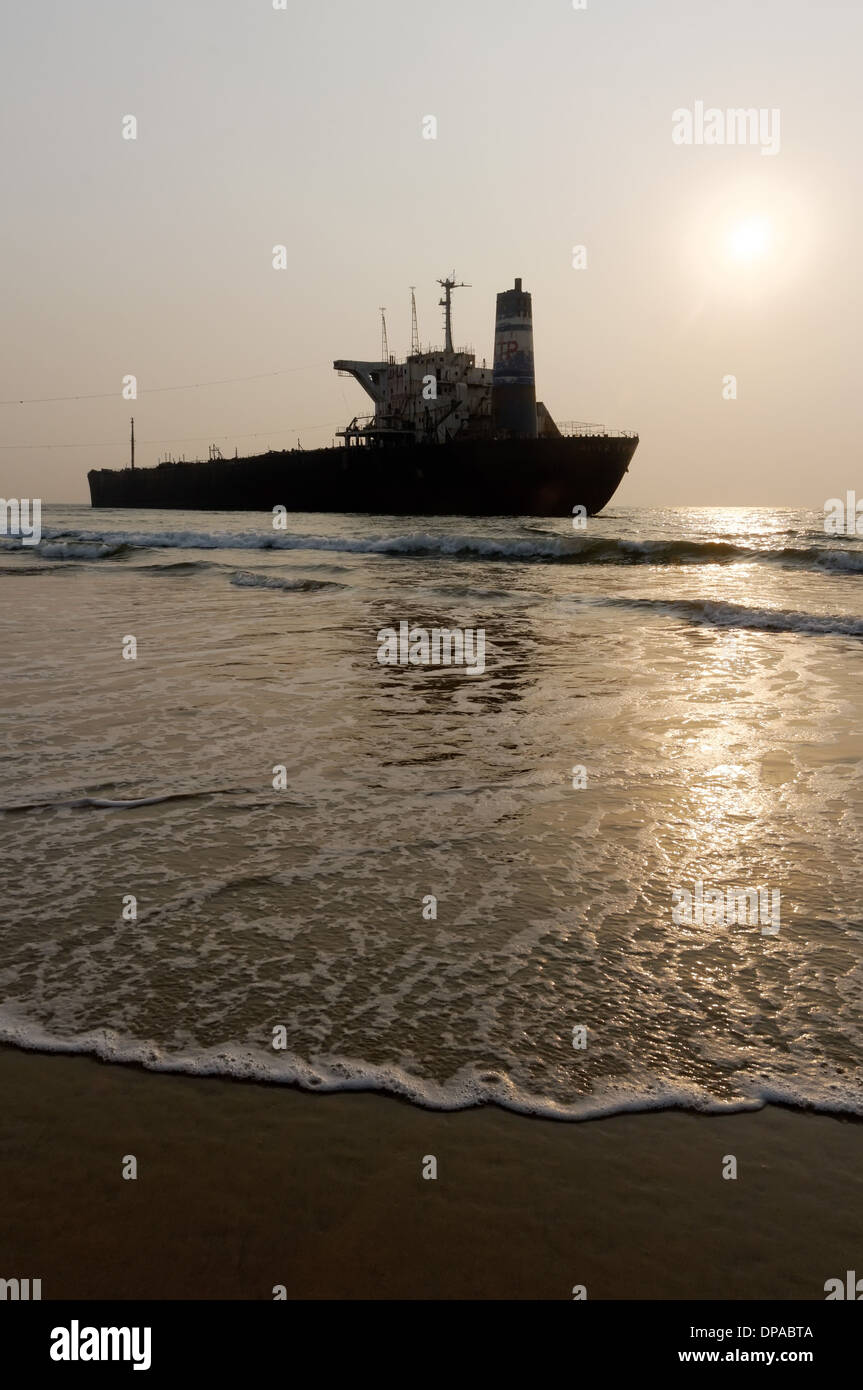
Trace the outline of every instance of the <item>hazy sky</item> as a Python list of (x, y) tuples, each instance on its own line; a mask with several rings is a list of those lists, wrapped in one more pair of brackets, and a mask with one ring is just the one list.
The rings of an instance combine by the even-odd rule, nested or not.
[[(367, 407), (359, 387), (331, 371), (335, 356), (379, 356), (379, 306), (386, 305), (391, 352), (409, 349), (409, 287), (416, 284), (422, 343), (443, 339), (436, 280), (453, 270), (473, 287), (455, 295), (455, 340), (490, 360), (495, 294), (520, 275), (533, 296), (538, 393), (558, 420), (598, 421), (639, 430), (642, 441), (617, 499), (622, 503), (813, 505), (856, 486), (861, 495), (861, 193), (863, 5), (860, 0), (588, 0), (584, 11), (565, 0), (291, 0), (281, 11), (268, 0), (38, 0), (4, 6), (0, 36), (0, 105), (4, 131), (0, 399), (90, 395), (96, 399), (0, 406), (1, 495), (87, 500), (86, 469), (125, 463), (129, 415), (135, 413), (141, 465), (167, 451), (205, 457), (210, 440), (227, 452), (330, 443), (334, 430)], [(780, 110), (780, 149), (672, 142), (672, 112), (705, 107)], [(146, 389), (280, 372), (265, 379), (148, 394)], [(131, 405), (120, 396), (123, 376), (136, 374), (140, 397)], [(288, 247), (288, 269), (272, 269), (275, 244)], [(124, 116), (137, 117), (137, 140), (122, 139)], [(422, 139), (424, 116), (437, 117), (437, 140)], [(573, 246), (586, 246), (587, 269), (573, 269)], [(737, 377), (737, 399), (723, 399), (723, 378)]]

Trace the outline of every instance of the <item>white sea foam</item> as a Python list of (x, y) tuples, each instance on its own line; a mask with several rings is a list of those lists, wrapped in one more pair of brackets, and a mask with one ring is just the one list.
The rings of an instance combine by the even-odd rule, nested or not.
[(61, 1036), (27, 1021), (8, 1007), (0, 1008), (0, 1042), (26, 1050), (57, 1054), (90, 1056), (109, 1063), (137, 1065), (154, 1072), (296, 1086), (305, 1091), (322, 1094), (364, 1091), (383, 1093), (435, 1111), (459, 1111), (489, 1104), (523, 1115), (570, 1122), (591, 1120), (621, 1114), (679, 1109), (712, 1115), (756, 1111), (771, 1103), (838, 1115), (863, 1115), (863, 1087), (849, 1088), (844, 1079), (804, 1077), (794, 1084), (778, 1084), (753, 1078), (739, 1084), (733, 1097), (716, 1097), (704, 1088), (685, 1081), (649, 1080), (641, 1087), (628, 1083), (612, 1085), (568, 1104), (521, 1090), (504, 1074), (468, 1066), (442, 1084), (417, 1077), (402, 1065), (379, 1066), (340, 1056), (312, 1063), (289, 1052), (263, 1053), (234, 1042), (199, 1050), (170, 1051), (151, 1042), (129, 1039), (107, 1028), (79, 1036)]

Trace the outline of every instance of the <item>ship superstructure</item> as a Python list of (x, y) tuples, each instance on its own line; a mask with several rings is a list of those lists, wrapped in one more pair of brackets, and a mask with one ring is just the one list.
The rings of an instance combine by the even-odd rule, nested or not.
[(348, 447), (379, 446), (395, 443), (421, 443), (444, 444), (458, 435), (464, 438), (490, 437), (492, 369), (477, 366), (474, 352), (452, 348), (452, 291), (458, 287), (453, 276), (439, 282), (444, 290), (445, 342), (443, 349), (412, 352), (403, 363), (390, 356), (387, 361), (336, 360), (334, 369), (355, 379), (374, 403), (374, 414), (355, 418), (339, 435)]
[(498, 295), (494, 367), (477, 366), (473, 351), (453, 348), (452, 291), (463, 287), (453, 275), (438, 281), (444, 292), (444, 347), (423, 352), (415, 350), (401, 363), (393, 355), (382, 361), (335, 360), (334, 369), (357, 380), (374, 405), (373, 414), (355, 417), (339, 434), (347, 446), (382, 446), (395, 443), (445, 444), (455, 439), (530, 438), (560, 434), (545, 406), (535, 400), (531, 298), (517, 278), (513, 290)]

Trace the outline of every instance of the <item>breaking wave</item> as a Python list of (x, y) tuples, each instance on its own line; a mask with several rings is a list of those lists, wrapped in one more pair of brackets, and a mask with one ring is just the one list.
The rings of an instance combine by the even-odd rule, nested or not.
[(114, 559), (133, 553), (133, 544), (122, 540), (113, 542), (99, 539), (90, 540), (81, 538), (72, 541), (42, 542), (36, 547), (31, 548), (31, 552), (45, 560), (95, 560)]
[(242, 794), (242, 789), (223, 788), (197, 791), (165, 793), (146, 797), (123, 799), (86, 795), (66, 800), (57, 800), (53, 799), (0, 806), (0, 814), (13, 814), (39, 810), (74, 809), (97, 809), (126, 810), (168, 802), (192, 800), (213, 796)]
[[(850, 574), (863, 573), (863, 552), (830, 545), (774, 548), (741, 545), (732, 542), (654, 539), (642, 540), (566, 535), (525, 527), (521, 535), (494, 537), (416, 532), (394, 536), (343, 537), (252, 532), (241, 533), (186, 531), (144, 532), (112, 532), (47, 533), (38, 547), (24, 547), (17, 541), (6, 547), (48, 560), (116, 560), (144, 549), (215, 550), (292, 552), (296, 551), (492, 560), (511, 562), (603, 565), (686, 566), (745, 563), (765, 563)], [(280, 587), (275, 583), (268, 585), (255, 578), (254, 583), (266, 587)], [(236, 579), (231, 582), (251, 584), (251, 579)]]
[(308, 579), (292, 579), (254, 573), (247, 571), (236, 571), (231, 578), (231, 583), (236, 586), (258, 588), (287, 592), (312, 592), (324, 590), (343, 589), (345, 586), (334, 581), (328, 581)]
[(680, 617), (693, 624), (718, 628), (741, 628), (760, 631), (814, 634), (863, 638), (863, 619), (839, 615), (819, 615), (788, 610), (751, 608), (743, 604), (704, 600), (668, 600), (645, 598), (609, 597), (589, 602)]
[(847, 551), (836, 548), (827, 548), (814, 552), (816, 557), (813, 562), (816, 567), (850, 573), (863, 573), (863, 551)]

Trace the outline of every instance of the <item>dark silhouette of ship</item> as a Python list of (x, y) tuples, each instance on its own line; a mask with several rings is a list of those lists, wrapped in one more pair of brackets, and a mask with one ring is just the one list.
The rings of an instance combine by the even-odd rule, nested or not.
[(557, 425), (535, 391), (531, 297), (517, 278), (513, 289), (498, 293), (493, 368), (477, 367), (474, 353), (453, 348), (451, 296), (457, 285), (454, 274), (444, 280), (445, 340), (443, 349), (420, 351), (412, 292), (412, 351), (403, 363), (388, 354), (384, 320), (381, 361), (336, 360), (334, 369), (357, 380), (375, 405), (372, 415), (354, 418), (338, 435), (343, 443), (322, 449), (273, 451), (245, 458), (222, 459), (214, 449), (207, 461), (165, 462), (149, 468), (130, 468), (87, 473), (93, 507), (271, 510), (280, 504), (290, 512), (347, 512), (406, 515), (569, 515), (581, 507), (590, 516), (607, 504), (619, 485), (639, 442), (637, 433), (584, 424)]

